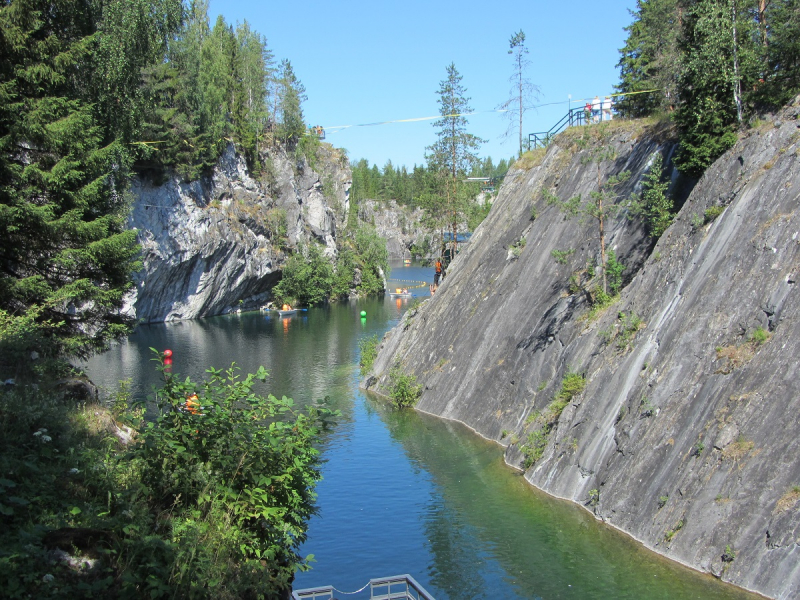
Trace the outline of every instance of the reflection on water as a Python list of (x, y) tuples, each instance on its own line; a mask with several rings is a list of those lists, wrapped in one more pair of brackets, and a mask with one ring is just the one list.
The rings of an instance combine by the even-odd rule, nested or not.
[[(536, 493), (518, 473), (503, 465), (501, 449), (460, 426), (412, 411), (391, 411), (383, 401), (358, 391), (358, 340), (382, 334), (397, 323), (416, 298), (397, 300), (388, 297), (311, 309), (283, 319), (275, 313), (249, 313), (190, 322), (140, 327), (126, 342), (89, 361), (88, 372), (96, 383), (112, 390), (120, 379), (131, 378), (133, 394), (143, 398), (159, 381), (149, 347), (174, 351), (173, 372), (200, 380), (206, 367), (227, 368), (233, 361), (247, 374), (262, 365), (271, 373), (265, 391), (294, 398), (299, 405), (329, 397), (330, 405), (343, 413), (336, 426), (322, 438), (323, 478), (317, 489), (319, 512), (312, 520), (303, 553), (317, 556), (312, 571), (297, 574), (295, 588), (332, 584), (342, 591), (355, 591), (373, 577), (410, 573), (439, 600), (537, 598), (548, 599), (624, 598), (688, 598), (720, 599), (753, 597), (652, 555), (634, 542), (604, 527), (583, 509)], [(396, 265), (388, 281), (390, 287), (408, 287), (414, 295), (425, 296), (432, 269)]]

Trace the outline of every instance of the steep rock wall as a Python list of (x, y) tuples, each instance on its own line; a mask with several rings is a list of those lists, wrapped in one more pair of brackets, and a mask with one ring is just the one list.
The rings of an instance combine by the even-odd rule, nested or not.
[[(385, 393), (389, 386), (388, 369), (398, 363), (424, 386), (418, 409), (462, 422), (507, 447), (506, 460), (517, 467), (524, 463), (523, 448), (542, 442), (541, 455), (525, 472), (526, 480), (549, 493), (584, 505), (598, 516), (662, 554), (743, 587), (782, 599), (800, 595), (800, 490), (800, 440), (796, 434), (800, 402), (797, 280), (800, 275), (800, 98), (794, 105), (742, 139), (709, 169), (689, 196), (672, 226), (652, 249), (638, 221), (621, 214), (608, 225), (609, 243), (626, 266), (627, 284), (618, 302), (591, 321), (586, 294), (570, 289), (569, 278), (598, 253), (596, 227), (570, 219), (546, 202), (540, 191), (545, 187), (564, 199), (596, 189), (596, 165), (587, 161), (598, 144), (577, 145), (575, 131), (557, 137), (540, 164), (510, 171), (490, 214), (452, 264), (440, 290), (385, 337), (366, 387)], [(655, 150), (670, 144), (656, 132), (620, 128), (600, 144), (615, 147), (619, 157), (603, 167), (602, 177), (628, 169), (634, 173), (623, 194), (633, 192)], [(566, 373), (584, 373), (587, 386), (556, 417), (551, 407)], [(553, 259), (551, 251), (575, 249), (564, 266)]]
[(326, 245), (328, 254), (335, 253), (335, 234), (346, 218), (351, 175), (347, 158), (340, 152), (323, 143), (313, 169), (305, 159), (299, 161), (281, 150), (271, 150), (260, 157), (268, 167), (264, 175), (256, 176), (250, 173), (243, 158), (230, 145), (209, 178), (186, 183), (175, 178), (157, 187), (143, 179), (134, 180), (132, 187), (134, 201), (129, 226), (139, 231), (144, 267), (137, 277), (135, 291), (128, 300), (128, 311), (144, 323), (196, 318), (224, 313), (239, 308), (255, 308), (265, 301), (287, 256), (285, 251), (313, 239)]
[(363, 200), (359, 206), (359, 219), (366, 223), (373, 225), (380, 236), (386, 240), (388, 254), (390, 259), (398, 259), (411, 258), (410, 248), (416, 243), (421, 243), (424, 238), (432, 234), (422, 226), (423, 211), (419, 208), (414, 209), (398, 205), (396, 201)]

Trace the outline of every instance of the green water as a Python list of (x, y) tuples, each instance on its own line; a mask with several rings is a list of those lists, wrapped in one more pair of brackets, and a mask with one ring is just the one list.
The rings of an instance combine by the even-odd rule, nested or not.
[[(477, 436), (462, 426), (412, 411), (392, 412), (382, 400), (358, 391), (358, 341), (364, 338), (382, 334), (396, 324), (415, 299), (397, 301), (386, 298), (316, 308), (285, 319), (269, 313), (250, 313), (189, 322), (140, 327), (126, 342), (88, 362), (89, 375), (101, 386), (112, 390), (120, 379), (131, 378), (133, 393), (144, 397), (159, 381), (149, 348), (174, 350), (173, 372), (200, 379), (208, 366), (223, 368), (234, 362), (246, 373), (264, 365), (271, 375), (264, 391), (290, 396), (302, 404), (326, 398), (342, 415), (321, 442), (324, 480), (317, 487), (319, 512), (312, 520), (303, 553), (316, 555), (312, 571), (297, 574), (295, 589), (328, 584), (346, 592), (360, 589), (370, 578), (409, 573), (439, 600), (540, 598), (545, 599), (740, 599), (756, 597), (662, 559), (600, 523), (582, 508), (550, 498), (530, 487), (519, 473), (504, 465), (501, 448)], [(389, 287), (410, 287), (433, 276), (427, 269), (394, 265)], [(410, 290), (427, 296), (427, 286)], [(338, 597), (363, 598), (364, 594)]]

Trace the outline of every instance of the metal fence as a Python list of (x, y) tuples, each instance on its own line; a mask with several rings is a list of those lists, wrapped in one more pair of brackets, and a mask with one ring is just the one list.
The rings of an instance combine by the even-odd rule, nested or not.
[(613, 103), (610, 108), (606, 109), (599, 114), (593, 117), (590, 110), (588, 110), (584, 107), (573, 108), (552, 127), (548, 131), (544, 132), (530, 133), (528, 140), (528, 149), (530, 150), (541, 147), (546, 147), (558, 133), (569, 127), (592, 124), (598, 122), (611, 119), (616, 113)]
[(364, 592), (369, 588), (369, 600), (436, 600), (411, 576), (407, 574), (390, 577), (373, 579), (362, 588), (354, 592), (343, 592), (331, 586), (324, 586), (293, 591), (291, 600), (342, 600), (346, 596), (356, 599), (355, 595)]

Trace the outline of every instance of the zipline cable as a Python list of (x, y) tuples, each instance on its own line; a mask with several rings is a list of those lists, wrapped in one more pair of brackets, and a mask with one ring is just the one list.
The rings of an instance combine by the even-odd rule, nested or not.
[[(509, 109), (495, 109), (493, 110), (475, 111), (467, 113), (455, 113), (451, 114), (412, 118), (389, 120), (370, 123), (344, 125), (336, 126), (327, 126), (322, 128), (329, 133), (337, 133), (343, 130), (354, 127), (369, 127), (397, 123), (419, 122), (444, 118), (461, 117), (465, 117), (480, 114), (509, 112)], [(537, 109), (542, 107), (583, 102), (585, 101), (591, 103), (594, 98), (584, 98), (582, 99), (570, 99), (567, 101), (559, 101), (539, 104), (531, 107)], [(603, 97), (612, 98), (622, 96), (629, 96), (660, 91), (660, 89), (653, 89), (634, 92), (611, 94)]]

